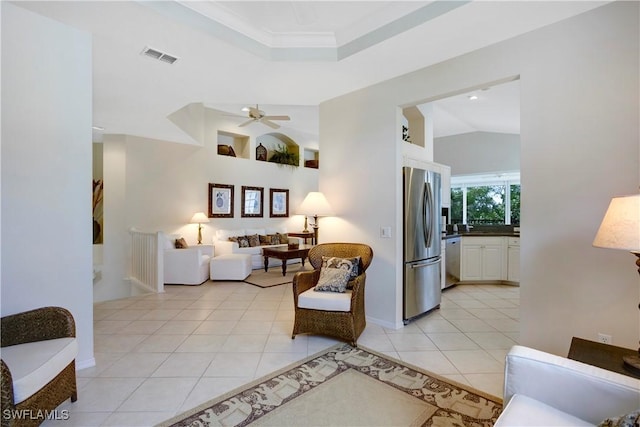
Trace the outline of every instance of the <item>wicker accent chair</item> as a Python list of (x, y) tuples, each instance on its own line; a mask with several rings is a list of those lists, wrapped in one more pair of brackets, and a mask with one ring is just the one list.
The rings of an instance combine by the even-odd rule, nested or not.
[[(367, 245), (358, 243), (324, 243), (315, 246), (309, 251), (308, 258), (314, 269), (313, 271), (299, 272), (293, 277), (293, 289), (295, 316), (292, 339), (298, 334), (305, 333), (318, 334), (332, 336), (346, 341), (355, 347), (358, 338), (366, 326), (365, 309), (365, 284), (366, 276), (365, 271), (369, 266), (373, 257), (372, 248)], [(298, 301), (300, 294), (315, 287), (319, 279), (323, 256), (345, 258), (360, 257), (360, 275), (351, 281), (353, 288), (350, 292), (349, 311), (332, 311), (298, 307)]]
[[(74, 403), (77, 399), (77, 393), (75, 363), (75, 357), (67, 366), (39, 390), (19, 402), (15, 403), (14, 384), (11, 372), (4, 360), (1, 361), (1, 427), (18, 426), (37, 426), (41, 424), (46, 416), (45, 411), (52, 411), (69, 398)], [(0, 318), (1, 336), (1, 347), (6, 351), (6, 347), (14, 346), (20, 344), (33, 343), (62, 338), (76, 338), (75, 322), (71, 313), (66, 309), (59, 307), (44, 307)], [(17, 411), (27, 415), (23, 417), (12, 418), (4, 414), (17, 413), (9, 411)]]

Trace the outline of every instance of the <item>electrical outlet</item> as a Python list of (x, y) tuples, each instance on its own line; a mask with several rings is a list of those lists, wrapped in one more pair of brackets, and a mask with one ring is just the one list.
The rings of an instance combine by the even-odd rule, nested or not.
[(612, 336), (610, 335), (605, 334), (601, 333), (598, 333), (598, 342), (605, 344), (612, 344)]

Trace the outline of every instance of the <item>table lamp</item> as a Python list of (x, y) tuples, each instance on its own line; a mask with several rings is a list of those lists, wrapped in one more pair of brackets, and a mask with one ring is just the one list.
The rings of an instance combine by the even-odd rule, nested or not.
[[(636, 265), (640, 274), (640, 194), (626, 196), (614, 197), (611, 201), (593, 242), (593, 246), (614, 249), (625, 250), (629, 251), (637, 257)], [(637, 355), (623, 357), (625, 366), (636, 372), (640, 372), (640, 348)]]
[(202, 227), (201, 223), (208, 223), (209, 221), (208, 217), (202, 212), (196, 212), (198, 213), (194, 214), (190, 221), (190, 223), (197, 223), (198, 225), (198, 239), (197, 244), (202, 244), (202, 232), (201, 234)]
[(318, 216), (328, 216), (333, 215), (331, 207), (322, 192), (309, 192), (298, 209), (299, 214), (305, 215), (305, 224), (304, 231), (307, 232), (307, 216), (314, 216), (314, 224), (312, 224), (314, 231), (314, 239), (317, 244), (318, 240)]

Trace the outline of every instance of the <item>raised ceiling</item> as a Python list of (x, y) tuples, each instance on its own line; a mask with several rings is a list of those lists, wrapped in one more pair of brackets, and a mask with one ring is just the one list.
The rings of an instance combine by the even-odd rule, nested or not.
[(197, 26), (211, 34), (249, 52), (269, 60), (339, 61), (465, 5), (468, 1), (278, 1), (178, 1), (148, 2), (142, 3), (173, 19), (178, 19), (188, 25)]
[[(106, 133), (128, 134), (192, 144), (192, 139), (167, 119), (170, 114), (191, 103), (201, 102), (237, 114), (241, 106), (258, 104), (270, 114), (286, 114), (292, 118), (285, 126), (313, 134), (318, 134), (318, 104), (324, 101), (539, 28), (600, 6), (607, 2), (585, 1), (488, 1), (453, 2), (445, 0), (433, 2), (398, 2), (398, 10), (392, 7), (396, 2), (357, 1), (351, 2), (311, 1), (298, 2), (122, 1), (29, 1), (16, 4), (91, 34), (93, 41), (93, 108), (94, 124), (104, 128)], [(257, 34), (333, 33), (336, 45), (327, 47), (335, 50), (369, 34), (378, 34), (377, 40), (342, 58), (308, 60), (317, 47), (305, 46), (289, 49), (287, 58), (276, 58), (247, 49), (235, 38), (250, 39), (249, 32)], [(140, 54), (146, 46), (179, 58), (172, 66)], [(458, 6), (415, 25), (416, 12), (430, 7), (449, 8)], [(195, 9), (209, 7), (226, 12), (228, 20), (223, 26), (223, 16), (210, 17)], [(270, 50), (288, 37), (276, 37), (270, 43), (260, 42)], [(247, 29), (232, 28), (231, 21), (245, 25)], [(395, 27), (393, 32), (381, 31), (387, 26)]]

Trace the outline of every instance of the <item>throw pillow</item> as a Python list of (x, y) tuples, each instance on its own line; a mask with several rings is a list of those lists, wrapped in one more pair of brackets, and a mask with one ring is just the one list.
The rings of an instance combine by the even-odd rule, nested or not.
[(315, 291), (328, 292), (335, 292), (344, 293), (346, 290), (346, 286), (349, 279), (349, 272), (343, 269), (329, 268), (321, 268), (319, 280), (314, 289)]
[(274, 243), (277, 244), (283, 244), (288, 243), (288, 238), (287, 234), (277, 233), (274, 235), (277, 237), (278, 243)]
[(258, 235), (256, 234), (252, 235), (247, 236), (250, 248), (251, 247), (260, 246), (260, 240)]
[(346, 270), (350, 273), (350, 279), (354, 279), (359, 275), (359, 271), (360, 257), (346, 258), (330, 257), (322, 256), (322, 267), (329, 268), (334, 268)]
[(597, 427), (635, 427), (640, 425), (640, 408), (628, 414), (622, 415), (618, 417), (614, 417), (608, 418), (600, 423)]
[(249, 243), (249, 239), (248, 236), (238, 236), (237, 239), (238, 244), (240, 248), (243, 248), (250, 247)]
[(185, 239), (184, 238), (180, 238), (175, 240), (175, 248), (177, 249), (184, 248), (188, 248), (188, 245)]
[(261, 245), (271, 245), (272, 236), (270, 235), (259, 235), (259, 240)]

